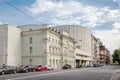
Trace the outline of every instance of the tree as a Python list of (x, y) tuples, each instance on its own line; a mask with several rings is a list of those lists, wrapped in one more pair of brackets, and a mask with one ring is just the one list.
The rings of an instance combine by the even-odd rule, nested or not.
[(112, 54), (113, 60), (114, 64), (116, 61), (120, 66), (120, 49), (115, 49), (114, 52), (113, 56)]

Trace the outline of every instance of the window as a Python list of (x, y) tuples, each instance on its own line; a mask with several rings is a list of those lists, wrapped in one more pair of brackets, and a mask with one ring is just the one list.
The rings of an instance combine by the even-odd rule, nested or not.
[(49, 64), (51, 65), (52, 63), (51, 64), (51, 59), (49, 60), (50, 62)]
[(49, 51), (51, 54), (51, 47), (49, 47)]
[(51, 41), (51, 37), (49, 37), (49, 41)]
[(53, 44), (54, 42), (54, 37), (52, 40)]
[(33, 42), (33, 38), (31, 37), (28, 39), (30, 40), (30, 44), (34, 43)]
[(56, 43), (57, 45), (57, 41), (56, 39)]
[(31, 46), (30, 48), (30, 53), (32, 53), (33, 52), (33, 48)]
[(54, 52), (54, 47), (53, 49), (53, 54)]

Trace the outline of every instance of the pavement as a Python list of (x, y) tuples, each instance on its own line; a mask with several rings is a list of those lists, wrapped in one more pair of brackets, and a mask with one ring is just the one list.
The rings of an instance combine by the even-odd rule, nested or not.
[(110, 80), (120, 80), (120, 69), (117, 69), (115, 73), (113, 74), (113, 78)]

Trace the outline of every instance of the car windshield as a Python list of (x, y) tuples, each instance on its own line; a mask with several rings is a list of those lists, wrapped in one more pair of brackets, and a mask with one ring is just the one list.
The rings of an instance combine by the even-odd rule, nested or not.
[(28, 64), (27, 66), (23, 66), (20, 68), (28, 68)]
[(42, 65), (37, 66), (40, 67), (42, 67)]

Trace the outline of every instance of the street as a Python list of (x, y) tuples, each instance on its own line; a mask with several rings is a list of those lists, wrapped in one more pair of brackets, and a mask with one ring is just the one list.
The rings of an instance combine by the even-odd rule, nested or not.
[(108, 65), (109, 66), (98, 67), (82, 68), (77, 69), (65, 70), (56, 70), (52, 71), (36, 72), (22, 73), (12, 74), (0, 75), (0, 80), (111, 80), (111, 79), (113, 75), (119, 67), (120, 66), (116, 66)]

